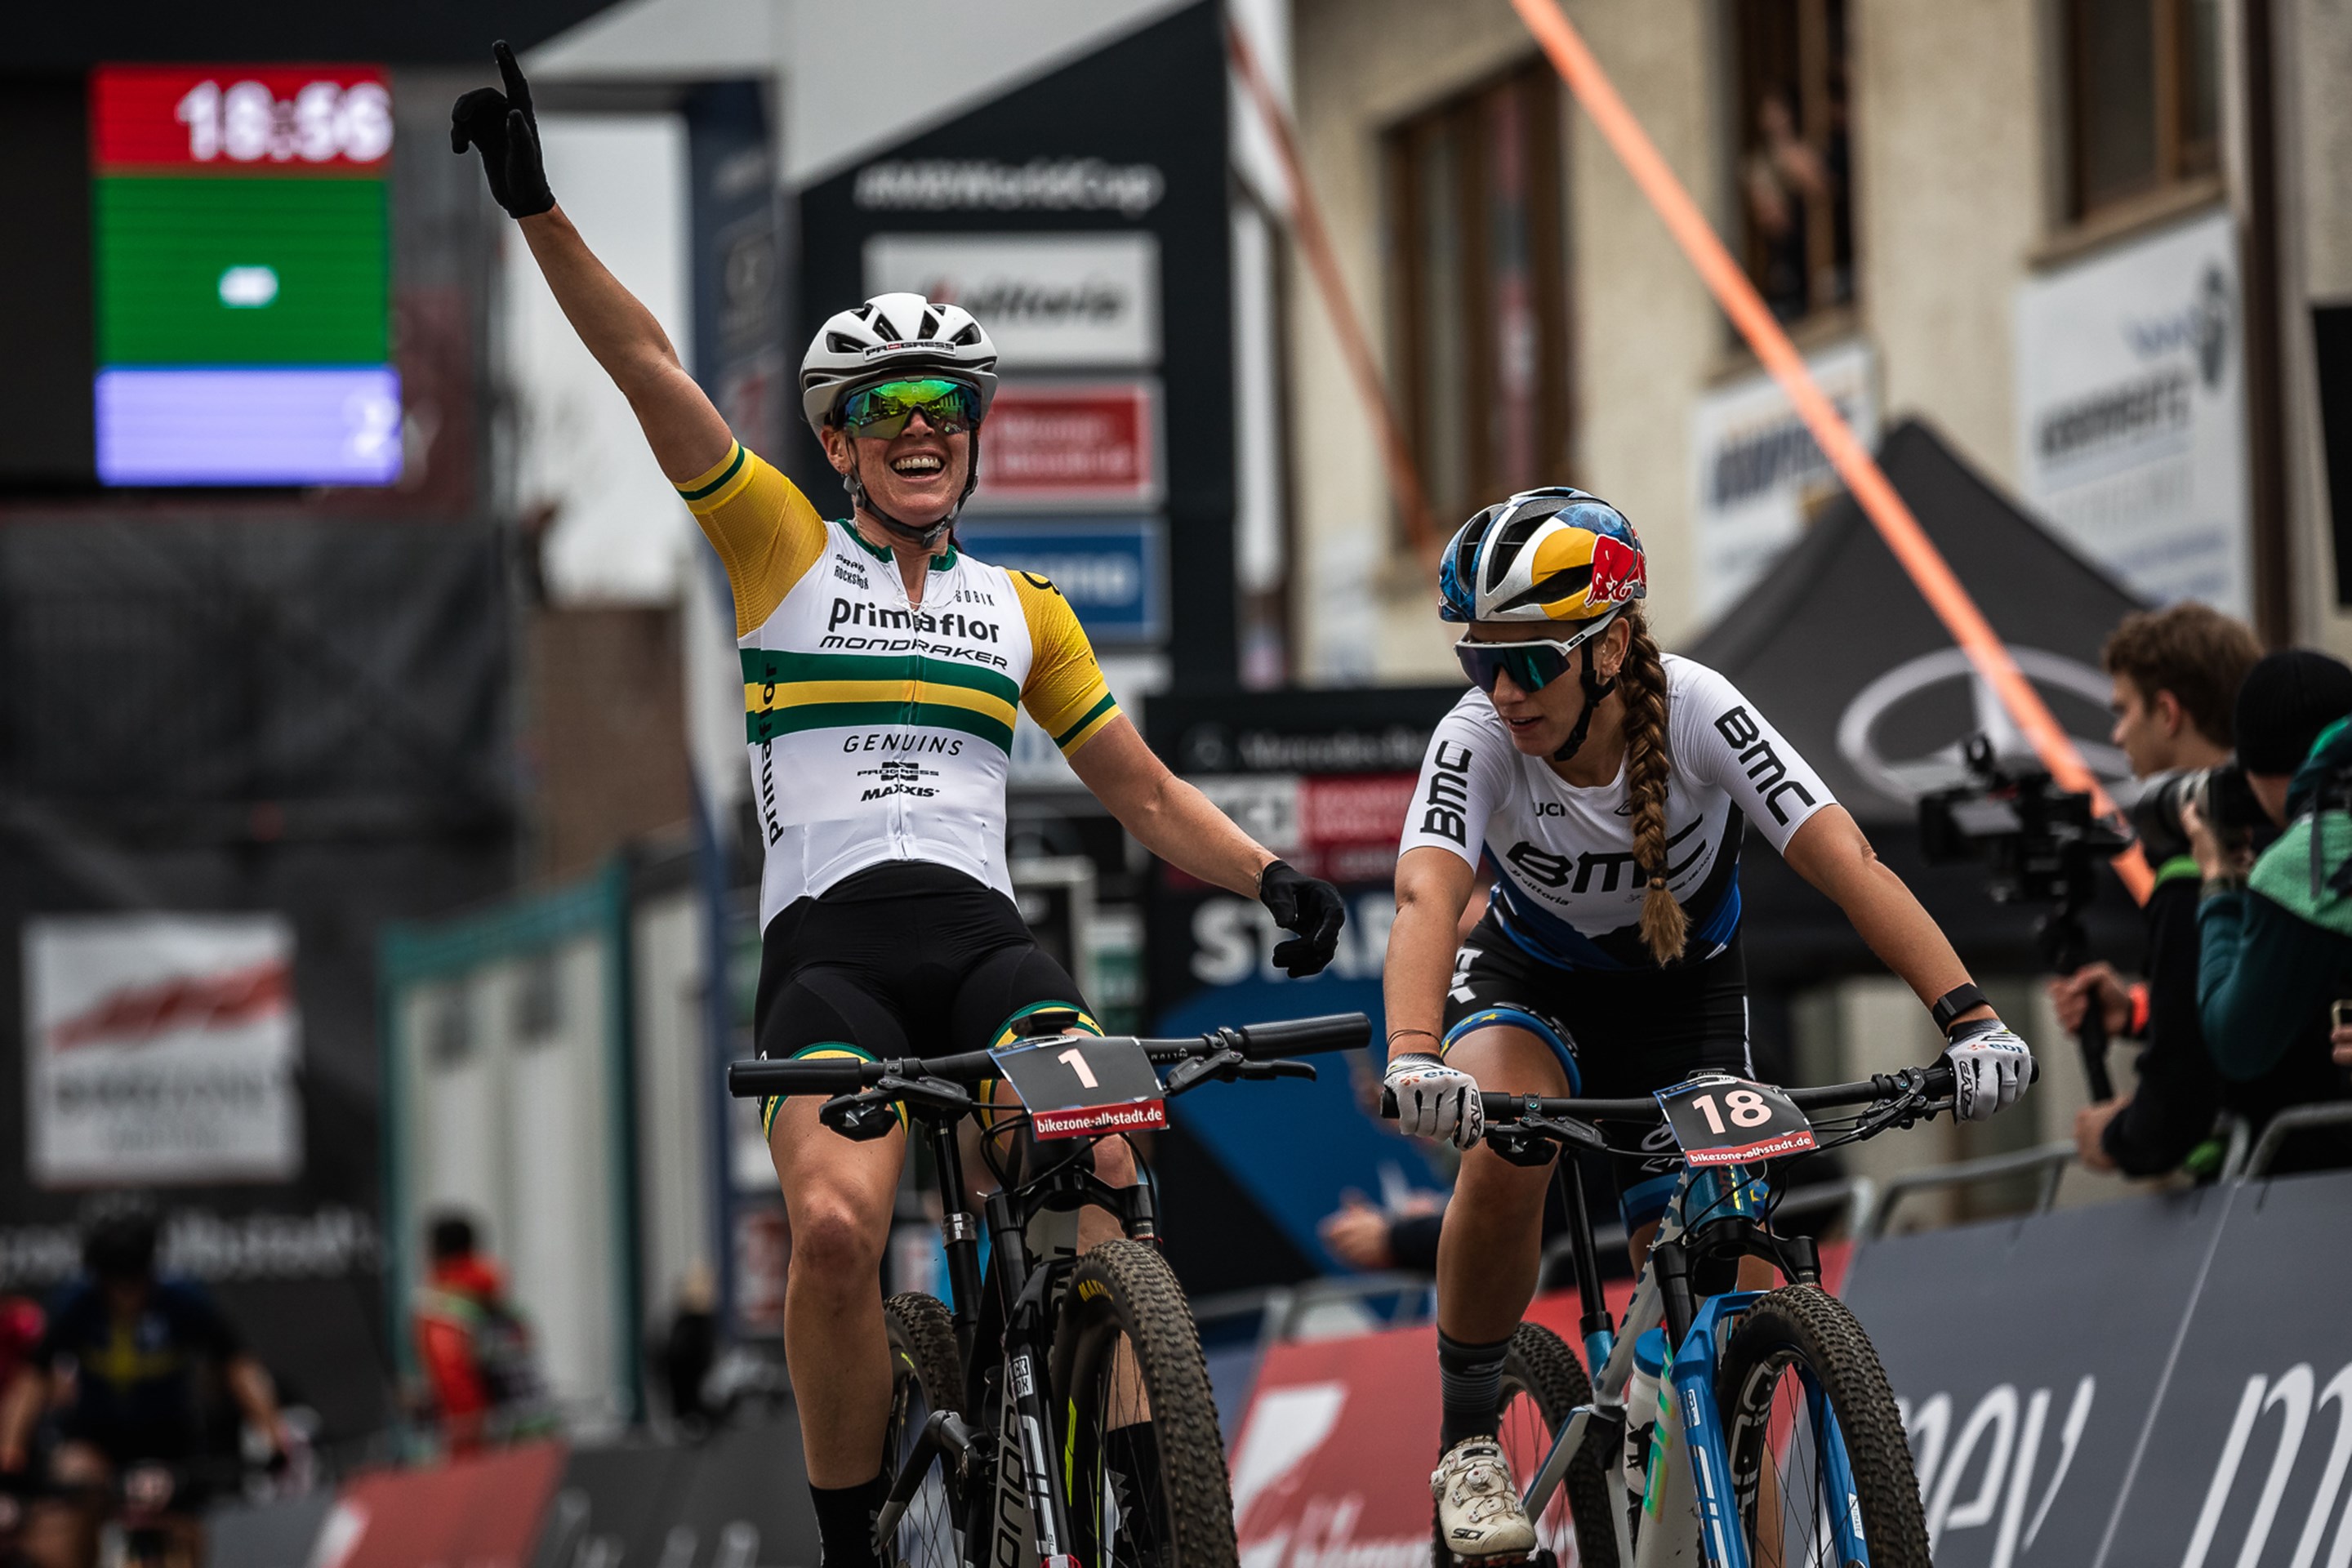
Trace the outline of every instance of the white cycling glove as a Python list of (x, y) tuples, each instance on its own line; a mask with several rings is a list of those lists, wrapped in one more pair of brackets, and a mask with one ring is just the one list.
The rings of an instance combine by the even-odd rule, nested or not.
[(1955, 1113), (1962, 1121), (1988, 1119), (2019, 1100), (2033, 1077), (2032, 1058), (2027, 1043), (1996, 1018), (1985, 1018), (1956, 1026), (1946, 1056), (1955, 1071)]
[(1457, 1147), (1467, 1151), (1480, 1142), (1484, 1130), (1483, 1099), (1475, 1081), (1469, 1075), (1444, 1064), (1437, 1055), (1415, 1052), (1397, 1056), (1390, 1060), (1382, 1083), (1394, 1099), (1401, 1130), (1412, 1135), (1450, 1139)]

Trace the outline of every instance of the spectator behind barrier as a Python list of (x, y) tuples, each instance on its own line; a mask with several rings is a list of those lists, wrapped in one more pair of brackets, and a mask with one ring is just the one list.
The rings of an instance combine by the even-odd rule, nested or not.
[[(2212, 1060), (2226, 1081), (2225, 1099), (2256, 1126), (2292, 1104), (2345, 1099), (2348, 1087), (2330, 1051), (2332, 1003), (2352, 996), (2352, 668), (2316, 651), (2297, 649), (2271, 654), (2257, 665), (2240, 690), (2234, 713), (2239, 754), (2253, 793), (2284, 834), (2256, 858), (2226, 843), (2193, 807), (2182, 816), (2204, 882), (2199, 917), (2201, 953), (2198, 989), (2200, 1017)], [(2352, 1134), (2313, 1133), (2290, 1144), (2273, 1170), (2306, 1170), (2352, 1164)]]
[[(2205, 1147), (2221, 1100), (2221, 1084), (2207, 1052), (2197, 1013), (2199, 872), (2184, 844), (2147, 844), (2157, 884), (2143, 910), (2146, 931), (2141, 984), (2129, 986), (2107, 963), (2092, 963), (2050, 984), (2061, 1025), (2075, 1033), (2095, 996), (2111, 1038), (2130, 1036), (2144, 1041), (2134, 1094), (2084, 1107), (2076, 1116), (2074, 1131), (2081, 1159), (2088, 1168), (2150, 1177), (2182, 1167), (2218, 1167), (2218, 1152)], [(2105, 641), (2101, 660), (2112, 681), (2113, 742), (2125, 753), (2136, 778), (2220, 765), (2230, 756), (2237, 689), (2261, 656), (2260, 645), (2245, 626), (2201, 604), (2188, 603), (2126, 617)]]
[(420, 1356), (448, 1451), (455, 1456), (476, 1451), (488, 1442), (526, 1435), (544, 1426), (546, 1416), (529, 1328), (506, 1297), (503, 1279), (494, 1262), (479, 1251), (474, 1225), (462, 1215), (449, 1214), (436, 1219), (429, 1229), (430, 1274), (416, 1294), (413, 1315)]

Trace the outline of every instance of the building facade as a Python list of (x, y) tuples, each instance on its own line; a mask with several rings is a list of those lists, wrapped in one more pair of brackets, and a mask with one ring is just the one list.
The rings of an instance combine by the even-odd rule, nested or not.
[[(2352, 232), (2334, 155), (2352, 140), (2352, 15), (2314, 0), (2287, 0), (2250, 19), (2239, 0), (1990, 0), (1958, 7), (1860, 0), (1571, 0), (1567, 10), (1624, 99), (1865, 440), (1902, 419), (1927, 420), (1964, 458), (2147, 598), (2200, 597), (2261, 620), (2268, 635), (2352, 650), (2352, 623), (2338, 607), (2313, 311), (2352, 290)], [(1691, 640), (1836, 491), (1815, 449), (1605, 142), (1556, 79), (1507, 0), (1297, 0), (1292, 8), (1293, 86), (1305, 171), (1326, 215), (1353, 309), (1381, 362), (1442, 536), (1472, 510), (1525, 483), (1572, 482), (1609, 498), (1636, 521), (1651, 552), (1651, 619), (1668, 645)], [(1332, 315), (1297, 264), (1287, 316), (1297, 572), (1293, 581), (1297, 675), (1307, 682), (1403, 682), (1448, 677), (1447, 637), (1431, 615), (1432, 580), (1391, 501), (1372, 424), (1349, 385)], [(2249, 20), (2269, 23), (2271, 80), (2248, 68)], [(2271, 146), (2250, 134), (2265, 91)]]

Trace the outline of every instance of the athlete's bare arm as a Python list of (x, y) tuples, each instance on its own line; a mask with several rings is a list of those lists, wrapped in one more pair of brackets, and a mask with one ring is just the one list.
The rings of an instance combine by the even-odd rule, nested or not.
[[(1969, 973), (1943, 932), (1900, 878), (1879, 860), (1856, 822), (1843, 806), (1831, 805), (1816, 813), (1799, 828), (1784, 850), (1784, 860), (1811, 885), (1837, 903), (1871, 950), (1927, 1005), (1969, 979)], [(1980, 1006), (1960, 1016), (1964, 1020), (1994, 1016), (1990, 1006)]]
[(1473, 892), (1475, 869), (1459, 856), (1441, 847), (1420, 846), (1406, 850), (1399, 858), (1395, 882), (1397, 906), (1383, 964), (1384, 1004), (1392, 1056), (1410, 1052), (1433, 1053), (1443, 1032), (1443, 1008), (1459, 942), (1460, 918)]
[(548, 212), (520, 219), (518, 225), (562, 311), (583, 343), (631, 404), (659, 467), (675, 484), (705, 473), (727, 457), (734, 437), (701, 388), (686, 371), (657, 320), (601, 264), (559, 205)]
[(1261, 870), (1277, 858), (1249, 837), (1193, 786), (1176, 776), (1145, 743), (1129, 718), (1116, 716), (1067, 759), (1079, 778), (1136, 838), (1157, 856), (1193, 876), (1236, 893), (1255, 897)]

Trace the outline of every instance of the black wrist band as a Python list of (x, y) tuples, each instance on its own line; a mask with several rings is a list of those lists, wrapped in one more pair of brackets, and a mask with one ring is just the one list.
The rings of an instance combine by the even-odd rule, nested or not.
[(1948, 1034), (1959, 1015), (1989, 1004), (1988, 999), (1973, 982), (1964, 982), (1945, 994), (1930, 1005), (1931, 1016), (1940, 1032)]

